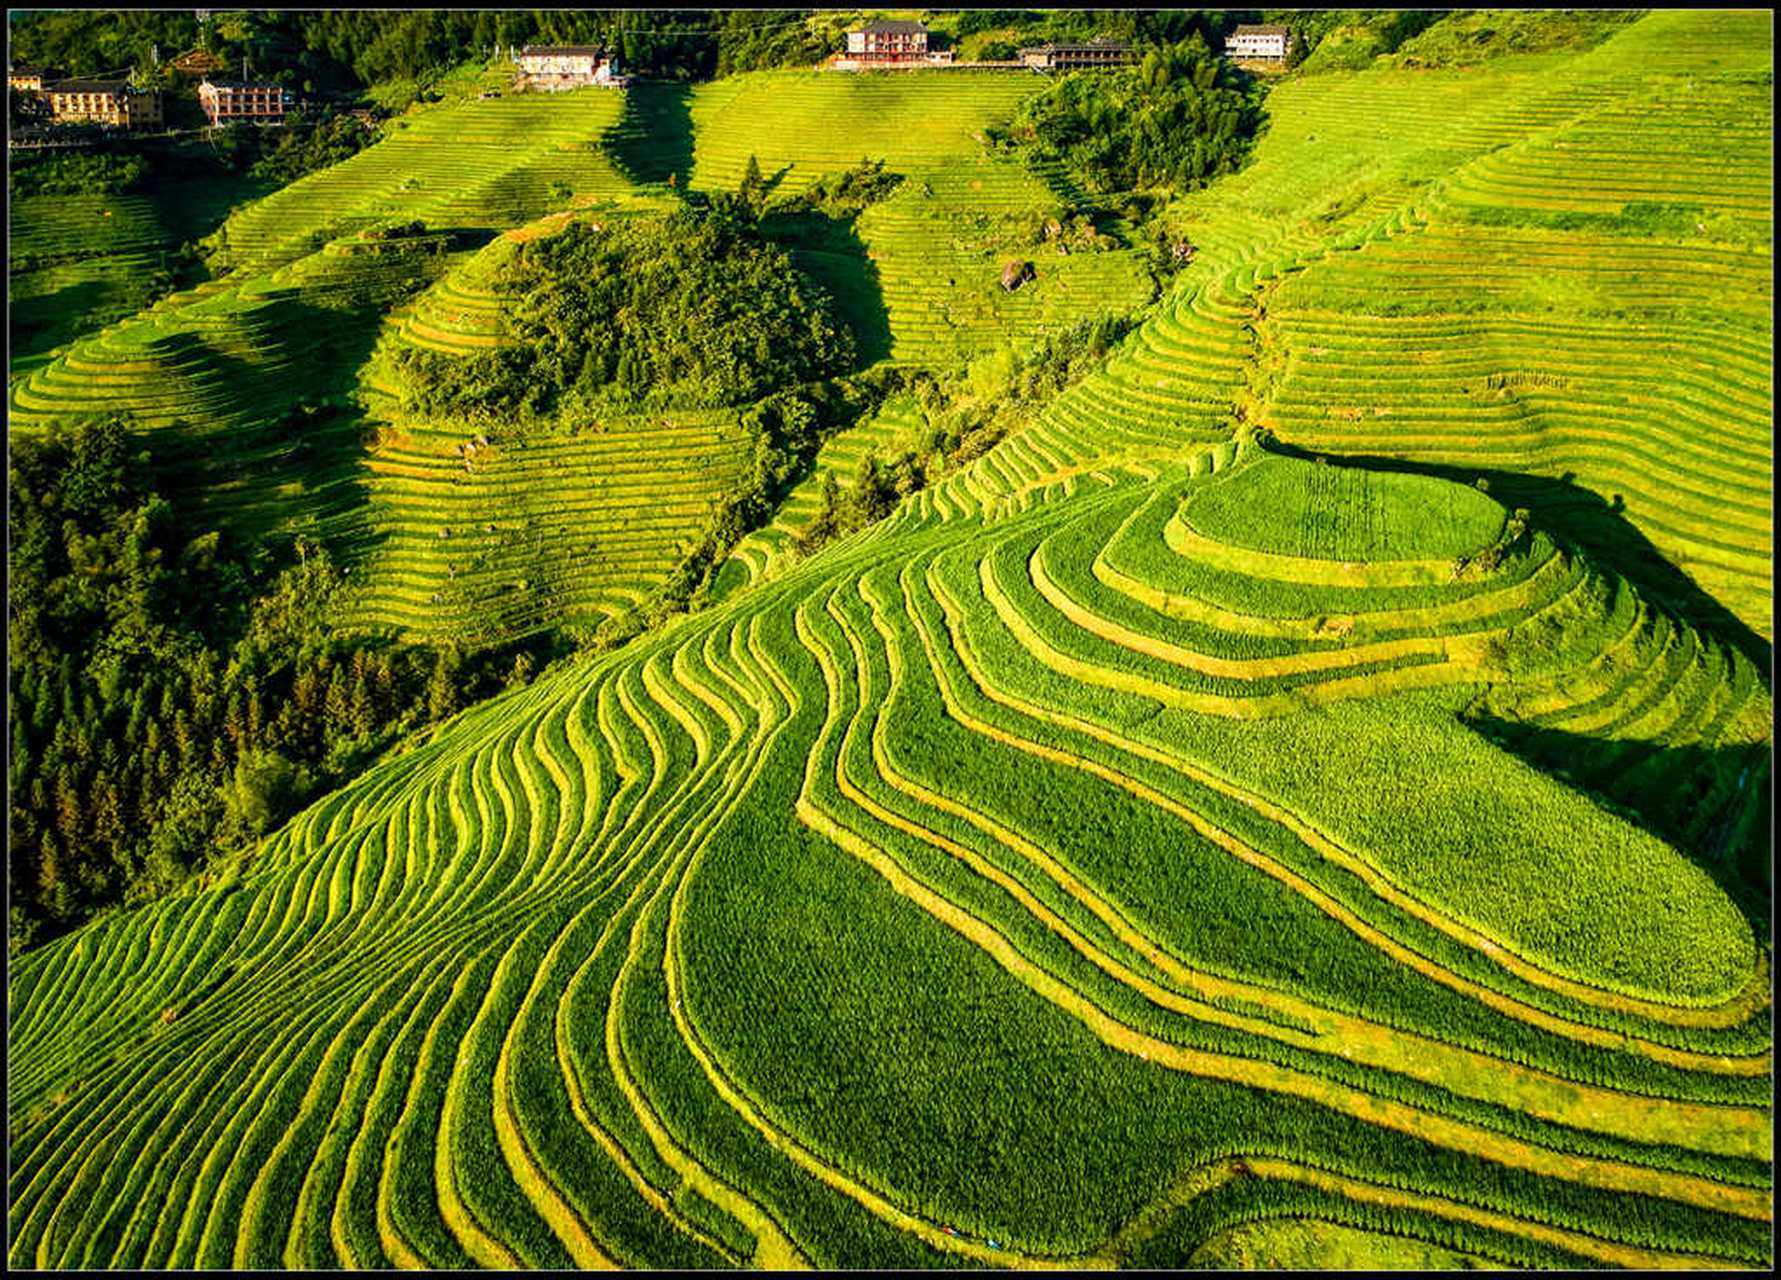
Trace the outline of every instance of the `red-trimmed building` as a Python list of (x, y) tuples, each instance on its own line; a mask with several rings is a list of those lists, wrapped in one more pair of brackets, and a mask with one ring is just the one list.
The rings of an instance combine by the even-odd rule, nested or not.
[(888, 65), (928, 61), (928, 30), (922, 22), (910, 20), (878, 20), (848, 32), (845, 57), (848, 61), (871, 65)]

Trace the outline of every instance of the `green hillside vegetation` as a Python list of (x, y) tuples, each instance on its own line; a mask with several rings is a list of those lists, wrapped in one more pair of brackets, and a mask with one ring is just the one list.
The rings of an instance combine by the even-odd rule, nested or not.
[[(1598, 30), (1425, 15), (1392, 29), (1398, 57), (1281, 76), (1237, 169), (1089, 199), (1067, 156), (1019, 166), (992, 144), (1048, 81), (1028, 74), (744, 72), (630, 109), (618, 92), (435, 105), (383, 142), (235, 213), (217, 241), (230, 274), (67, 345), (14, 381), (15, 575), (35, 573), (12, 768), (34, 826), (11, 872), (42, 894), (42, 859), (95, 903), (180, 839), (192, 871), (13, 957), (9, 998), (9, 1262), (43, 1268), (1308, 1266), (1765, 1269), (1773, 1264), (1772, 581), (1772, 17), (1674, 10)], [(467, 421), (401, 386), (401, 367), (462, 372), (518, 351), (679, 351), (690, 342), (725, 375), (638, 404), (570, 392), (540, 421)], [(685, 335), (692, 296), (729, 297), (694, 253), (700, 289), (635, 295), (621, 267), (722, 233), (739, 279), (825, 301), (854, 348), (762, 382), (746, 323)], [(559, 386), (606, 386), (603, 360), (546, 369)], [(1022, 22), (948, 14), (961, 43)], [(195, 758), (146, 750), (185, 719)], [(69, 436), (71, 419), (115, 412), (129, 425)], [(902, 178), (848, 200), (846, 173)]]
[(1027, 144), (1040, 161), (1061, 164), (1089, 191), (1104, 194), (1165, 185), (1179, 191), (1192, 190), (1239, 166), (1259, 120), (1254, 100), (1241, 90), (1230, 64), (1212, 55), (1199, 39), (1146, 52), (1140, 64), (1128, 70), (1075, 72), (1023, 103), (1009, 132), (1014, 142)]
[(575, 218), (553, 233), (526, 241), (490, 286), (507, 299), (501, 315), (506, 339), (499, 347), (465, 356), (439, 355), (411, 345), (400, 352), (395, 367), (408, 413), (504, 422), (557, 414), (596, 415), (617, 408), (675, 404), (713, 408), (758, 400), (774, 390), (844, 372), (854, 363), (851, 335), (837, 320), (827, 299), (800, 276), (783, 250), (762, 241), (748, 224), (724, 211), (685, 210), (594, 222)]

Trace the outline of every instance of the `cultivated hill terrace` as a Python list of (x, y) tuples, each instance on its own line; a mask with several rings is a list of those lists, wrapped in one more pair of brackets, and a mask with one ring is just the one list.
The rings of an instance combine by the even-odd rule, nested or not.
[[(1280, 83), (1252, 162), (1168, 211), (1196, 254), (1106, 362), (992, 450), (813, 556), (787, 551), (815, 508), (807, 488), (735, 551), (721, 602), (480, 705), (316, 802), (253, 850), (170, 897), (109, 915), (14, 962), (10, 998), (11, 1262), (32, 1267), (1180, 1265), (1235, 1256), (1537, 1267), (1762, 1267), (1772, 1262), (1771, 941), (1767, 931), (1772, 372), (1770, 16), (1653, 13), (1588, 52), (1501, 57), (1476, 68), (1331, 72)], [(403, 418), (376, 393), (392, 343), (469, 350), (506, 340), (487, 267), (504, 242), (427, 257), (428, 290), (384, 288), (393, 253), (355, 243), (353, 220), (391, 207), (497, 233), (533, 223), (557, 180), (596, 218), (672, 197), (575, 147), (618, 123), (619, 96), (551, 101), (560, 135), (520, 153), (494, 133), (531, 101), (454, 107), (235, 216), (223, 231), (239, 272), (71, 346), (11, 389), (21, 430), (98, 400), (247, 460), (264, 405), (298, 397), (318, 313), (357, 317), (329, 352), (386, 441), (314, 481), (274, 467), (210, 498), (249, 519), (309, 521), (365, 539), (358, 616), (395, 629), (494, 616), (523, 631), (571, 610), (591, 617), (663, 576), (738, 457), (729, 414), (678, 412), (466, 455), (462, 430)], [(733, 189), (747, 156), (792, 185), (880, 153), (912, 183), (855, 224), (883, 280), (891, 360), (917, 363), (939, 338), (915, 286), (923, 209), (1042, 183), (973, 139), (1016, 105), (1008, 81), (922, 73), (860, 81), (790, 72), (737, 77), (692, 91), (692, 184)], [(818, 476), (915, 433), (915, 402), (898, 396), (818, 455)], [(953, 316), (1025, 340), (1068, 310), (960, 305)], [(483, 604), (441, 560), (530, 585)], [(1098, 311), (1123, 267), (1079, 279)]]

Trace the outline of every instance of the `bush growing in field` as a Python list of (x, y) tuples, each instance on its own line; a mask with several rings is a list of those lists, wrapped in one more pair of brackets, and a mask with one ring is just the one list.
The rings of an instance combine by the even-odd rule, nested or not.
[(903, 175), (887, 171), (883, 159), (863, 158), (857, 166), (839, 173), (825, 175), (800, 195), (777, 202), (773, 209), (809, 206), (833, 217), (852, 216), (893, 193), (904, 181)]

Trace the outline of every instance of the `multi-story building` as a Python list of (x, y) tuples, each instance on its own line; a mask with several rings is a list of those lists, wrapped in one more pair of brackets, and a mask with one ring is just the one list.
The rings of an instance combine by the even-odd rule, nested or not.
[(1284, 61), (1292, 43), (1292, 34), (1288, 27), (1277, 25), (1255, 25), (1245, 24), (1237, 27), (1225, 40), (1224, 55), (1234, 60), (1255, 61)]
[(1018, 55), (1022, 64), (1029, 68), (1046, 72), (1129, 65), (1134, 60), (1129, 42), (1111, 37), (1098, 37), (1085, 43), (1053, 43), (1020, 49)]
[(295, 105), (294, 98), (283, 86), (270, 82), (240, 82), (212, 81), (206, 77), (198, 86), (197, 93), (200, 104), (212, 126), (238, 121), (261, 124), (280, 124)]
[(879, 20), (847, 33), (845, 60), (871, 65), (928, 62), (928, 30), (922, 22), (909, 20)]
[(527, 45), (514, 57), (518, 68), (517, 84), (519, 88), (547, 91), (558, 91), (598, 85), (606, 86), (618, 83), (616, 60), (600, 46), (533, 46)]
[(45, 91), (49, 103), (51, 119), (59, 123), (94, 123), (117, 127), (151, 127), (161, 125), (163, 116), (159, 91), (138, 91), (125, 81), (64, 80), (49, 85)]
[(42, 93), (47, 83), (52, 83), (59, 78), (58, 73), (48, 68), (21, 65), (9, 67), (9, 85), (10, 89), (37, 92)]

